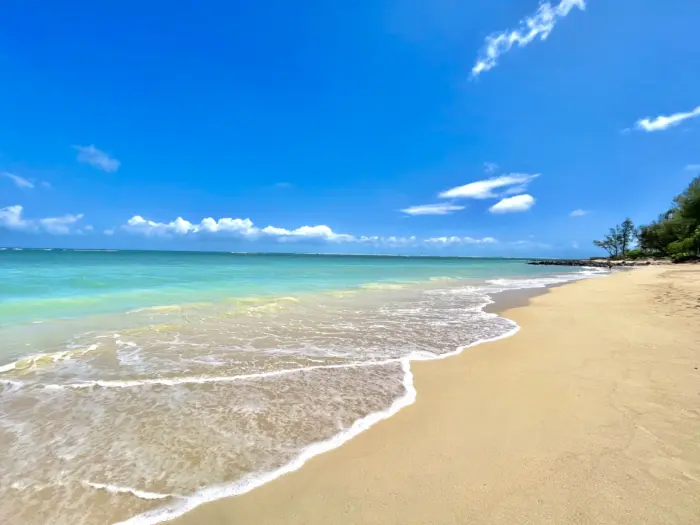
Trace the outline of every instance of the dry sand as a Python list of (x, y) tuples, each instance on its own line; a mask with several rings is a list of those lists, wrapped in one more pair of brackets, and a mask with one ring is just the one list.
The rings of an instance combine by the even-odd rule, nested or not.
[(512, 338), (479, 346), (449, 360), (413, 363), (418, 402), (336, 450), (312, 459), (303, 468), (245, 495), (204, 505), (175, 521), (178, 525), (415, 524), (700, 524), (700, 267), (646, 268), (562, 286), (532, 300), (529, 305), (503, 312), (521, 325), (522, 331)]

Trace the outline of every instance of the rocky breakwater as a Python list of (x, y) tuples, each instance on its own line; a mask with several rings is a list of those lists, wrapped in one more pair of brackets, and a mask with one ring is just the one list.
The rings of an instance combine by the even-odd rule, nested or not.
[(533, 265), (564, 266), (592, 267), (607, 268), (611, 266), (616, 267), (625, 267), (646, 266), (654, 264), (666, 264), (670, 261), (656, 260), (612, 261), (605, 259), (554, 259), (552, 260), (534, 260), (527, 263)]

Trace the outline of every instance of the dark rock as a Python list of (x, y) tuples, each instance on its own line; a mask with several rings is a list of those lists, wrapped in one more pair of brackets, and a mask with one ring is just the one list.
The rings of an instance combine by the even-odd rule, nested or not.
[(556, 259), (554, 260), (541, 260), (531, 261), (527, 264), (534, 265), (561, 266), (575, 266), (584, 267), (582, 266), (608, 268), (608, 261), (590, 260), (562, 260)]

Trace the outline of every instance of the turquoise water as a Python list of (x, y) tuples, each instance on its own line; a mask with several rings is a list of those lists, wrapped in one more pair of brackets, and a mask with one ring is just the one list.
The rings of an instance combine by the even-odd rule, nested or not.
[(499, 277), (534, 277), (551, 273), (547, 268), (527, 266), (523, 260), (419, 257), (306, 255), (133, 251), (101, 252), (51, 250), (0, 250), (0, 325), (22, 323), (50, 319), (119, 312), (148, 307), (214, 301), (226, 298), (292, 294), (323, 291), (352, 289), (369, 283), (412, 282), (442, 277), (485, 279)]
[(412, 382), (411, 362), (418, 360), (445, 359), (473, 345), (515, 334), (520, 328), (511, 320), (483, 310), (503, 290), (534, 288), (590, 277), (594, 270), (564, 271), (528, 265), (523, 260), (413, 257), (284, 255), (174, 252), (0, 250), (0, 451), (0, 523), (87, 525), (111, 523), (154, 525), (180, 515), (202, 503), (247, 492), (302, 465), (309, 458), (337, 446), (413, 402), (418, 394)]

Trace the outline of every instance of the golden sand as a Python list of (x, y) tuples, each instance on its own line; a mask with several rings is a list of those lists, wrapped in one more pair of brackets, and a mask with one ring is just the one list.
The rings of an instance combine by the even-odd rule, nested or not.
[(299, 470), (245, 495), (204, 505), (175, 521), (178, 525), (224, 524), (228, 525), (483, 524), (700, 524), (700, 267), (646, 268), (574, 283), (533, 299), (529, 305), (503, 312), (523, 327), (515, 337), (479, 346), (449, 360), (413, 363), (418, 402), (337, 449), (313, 459)]

